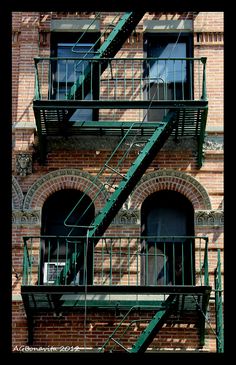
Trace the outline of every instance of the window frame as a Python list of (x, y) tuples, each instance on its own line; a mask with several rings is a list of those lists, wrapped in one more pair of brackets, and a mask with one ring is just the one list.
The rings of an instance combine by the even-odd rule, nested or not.
[[(148, 58), (151, 51), (150, 51), (159, 40), (161, 44), (178, 43), (182, 43), (186, 44), (186, 58), (192, 58), (194, 49), (193, 44), (193, 33), (191, 32), (154, 32), (147, 31), (144, 35), (143, 45), (144, 57)], [(144, 92), (144, 99), (149, 100), (154, 100), (155, 93), (163, 94), (163, 99), (161, 96), (159, 100), (165, 100), (165, 95), (167, 96), (167, 100), (178, 100), (168, 96), (176, 92), (177, 88), (174, 92), (171, 89), (172, 84), (164, 81), (162, 86), (159, 82), (153, 83), (147, 81), (147, 82), (143, 90)], [(189, 64), (187, 61), (186, 68), (186, 82), (184, 86), (184, 91), (181, 95), (185, 94), (185, 98), (190, 99), (191, 93), (191, 87), (190, 80), (192, 80), (192, 85), (194, 85), (194, 69), (190, 70)], [(151, 109), (146, 112), (145, 121), (161, 121), (163, 117), (167, 113), (167, 109)], [(148, 73), (146, 66), (144, 64), (144, 78)], [(166, 86), (170, 84), (170, 90)], [(192, 97), (194, 97), (193, 90), (192, 91)], [(174, 54), (172, 57), (174, 58)]]
[[(100, 41), (98, 42), (100, 36), (100, 32), (89, 32), (85, 33), (81, 32), (51, 32), (51, 40), (50, 55), (53, 59), (58, 57), (59, 44), (68, 44), (71, 46), (72, 44), (76, 45), (77, 43), (80, 44), (94, 44), (94, 52), (96, 52), (100, 45)], [(79, 111), (86, 114), (87, 110), (89, 115), (91, 113), (92, 117), (87, 120), (87, 117), (78, 119), (82, 121), (86, 120), (99, 121), (99, 110), (96, 108), (92, 108), (90, 109), (78, 109), (77, 113)], [(93, 95), (99, 99), (99, 82), (93, 82)], [(55, 67), (54, 65), (54, 70), (52, 66), (52, 75), (55, 75), (56, 71), (54, 71)], [(51, 97), (52, 101), (56, 96), (56, 92), (53, 98)], [(86, 94), (85, 99), (89, 98)], [(75, 58), (78, 53), (75, 52)], [(53, 83), (53, 80), (50, 80), (51, 84)], [(74, 116), (76, 112), (75, 112), (70, 119)], [(71, 89), (68, 87), (68, 91)], [(60, 100), (66, 100), (65, 98)]]

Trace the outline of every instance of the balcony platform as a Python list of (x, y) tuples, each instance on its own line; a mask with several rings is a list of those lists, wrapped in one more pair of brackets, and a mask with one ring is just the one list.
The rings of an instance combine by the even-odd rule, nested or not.
[(75, 310), (84, 309), (85, 306), (90, 309), (94, 308), (103, 310), (108, 309), (114, 310), (119, 309), (127, 309), (133, 306), (140, 310), (152, 310), (158, 308), (171, 293), (179, 297), (178, 310), (195, 310), (204, 307), (208, 302), (211, 290), (211, 286), (182, 286), (178, 285), (158, 286), (110, 286), (90, 285), (86, 286), (82, 285), (77, 286), (71, 285), (42, 285), (32, 286), (23, 285), (21, 288), (21, 293), (26, 311), (35, 312), (43, 310), (59, 312), (69, 310)]
[(176, 134), (184, 136), (196, 136), (200, 135), (202, 123), (206, 123), (202, 115), (207, 109), (208, 104), (206, 100), (198, 101), (183, 101), (179, 102), (163, 101), (153, 101), (150, 107), (150, 101), (123, 101), (119, 100), (109, 101), (77, 101), (65, 100), (57, 101), (47, 100), (33, 102), (33, 106), (37, 124), (37, 128), (41, 135), (50, 136), (61, 136), (65, 135), (69, 136), (82, 135), (113, 135), (114, 130), (116, 135), (123, 135), (124, 131), (130, 127), (131, 123), (135, 123), (134, 133), (140, 135), (151, 135), (155, 129), (162, 121), (151, 122), (131, 121), (101, 121), (73, 121), (73, 114), (78, 109), (87, 109), (91, 108), (104, 109), (108, 109), (112, 108), (119, 109), (168, 109), (176, 110), (176, 117), (178, 124), (178, 130)]

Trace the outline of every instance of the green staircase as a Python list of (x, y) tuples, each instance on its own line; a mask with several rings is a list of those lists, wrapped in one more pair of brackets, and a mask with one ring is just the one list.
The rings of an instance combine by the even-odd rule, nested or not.
[[(174, 129), (176, 124), (176, 112), (172, 111), (169, 111), (147, 142), (143, 149), (139, 153), (135, 161), (134, 161), (126, 174), (122, 175), (119, 170), (112, 167), (106, 162), (102, 170), (106, 169), (111, 170), (112, 174), (116, 173), (121, 180), (118, 186), (114, 186), (113, 190), (105, 205), (97, 215), (94, 220), (88, 228), (87, 235), (87, 245), (86, 254), (88, 258), (99, 239), (94, 237), (101, 237), (104, 233), (132, 191), (144, 173)], [(75, 270), (71, 265), (66, 264), (65, 269), (63, 272), (64, 277), (63, 281), (69, 282), (73, 280), (73, 274)], [(76, 271), (80, 270), (83, 264), (85, 256), (84, 246), (77, 255)], [(126, 140), (132, 130), (132, 125), (122, 140), (122, 144)], [(119, 167), (121, 161), (123, 163), (123, 156), (117, 165)], [(69, 233), (73, 232), (74, 225)], [(75, 261), (70, 259), (71, 263)], [(117, 151), (119, 144), (115, 150)], [(94, 200), (90, 203), (93, 204)], [(66, 218), (68, 219), (70, 215)]]
[(108, 200), (106, 204), (95, 219), (92, 225), (92, 229), (89, 230), (88, 235), (89, 240), (95, 236), (102, 236), (115, 216), (118, 212), (144, 173), (166, 141), (171, 133), (175, 125), (175, 112), (169, 112), (163, 119), (163, 120), (148, 141), (126, 174), (121, 181), (119, 185)]
[[(128, 12), (123, 15), (118, 22), (107, 38), (103, 43), (99, 49), (98, 49), (94, 58), (98, 60), (105, 58), (109, 59), (115, 57), (115, 56), (137, 25), (142, 18), (145, 12)], [(84, 74), (77, 81), (72, 87), (67, 96), (69, 100), (81, 99), (82, 94), (86, 95), (87, 94), (91, 84), (91, 70), (89, 65), (85, 70)], [(109, 61), (104, 60), (104, 61), (99, 63), (99, 74), (101, 75), (106, 68)], [(94, 66), (93, 74), (96, 78), (96, 71)]]
[[(119, 335), (120, 328), (121, 330), (122, 325), (131, 313), (135, 310), (140, 309), (136, 306), (131, 307), (112, 333), (108, 338), (103, 345), (99, 350), (99, 352), (113, 352), (114, 348), (117, 346), (130, 353), (144, 353), (164, 324), (166, 320), (170, 314), (175, 305), (177, 296), (174, 294), (172, 294), (162, 301), (160, 306), (154, 307), (154, 305), (152, 309), (157, 311), (145, 329), (140, 334), (130, 350), (127, 349), (121, 342), (130, 326), (126, 327), (124, 332)], [(115, 338), (115, 334), (117, 337), (118, 333), (120, 338)], [(111, 343), (116, 344), (111, 347)], [(136, 320), (140, 322), (140, 319)], [(135, 320), (130, 322), (136, 322)]]
[(151, 320), (145, 330), (140, 335), (130, 351), (132, 353), (142, 353), (146, 351), (146, 350), (162, 327), (170, 313), (174, 303), (175, 303), (176, 296), (174, 295), (170, 295), (163, 303), (163, 308), (159, 309), (157, 312)]

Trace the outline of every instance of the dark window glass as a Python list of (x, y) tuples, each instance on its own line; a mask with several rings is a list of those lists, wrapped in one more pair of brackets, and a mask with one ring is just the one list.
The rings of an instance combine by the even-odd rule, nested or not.
[(143, 242), (142, 252), (145, 253), (142, 266), (143, 276), (143, 282), (148, 285), (181, 285), (194, 284), (192, 280), (194, 276), (194, 240), (187, 238), (187, 236), (193, 236), (193, 208), (190, 202), (183, 196), (177, 192), (169, 191), (162, 191), (151, 195), (144, 201), (142, 208), (142, 227), (144, 228), (142, 235), (150, 237)]
[[(57, 192), (51, 195), (46, 201), (42, 210), (42, 223), (41, 234), (45, 236), (58, 236), (54, 238), (46, 238), (41, 241), (41, 281), (45, 276), (45, 271), (50, 267), (52, 270), (61, 269), (66, 262), (71, 258), (73, 254), (77, 256), (78, 252), (83, 246), (85, 240), (80, 238), (76, 239), (69, 237), (76, 236), (82, 236), (86, 237), (87, 228), (94, 218), (94, 206), (88, 196), (77, 190), (71, 189), (65, 189)], [(88, 266), (88, 278), (90, 278), (91, 274), (93, 258), (93, 252), (90, 252), (87, 262)], [(75, 276), (78, 283), (83, 283), (83, 264), (79, 271)], [(54, 262), (57, 266), (52, 266)], [(62, 236), (66, 236), (68, 238), (60, 237)], [(76, 205), (80, 200), (80, 203), (76, 206)], [(70, 226), (79, 226), (77, 227), (72, 227)]]
[[(64, 100), (68, 99), (68, 95), (73, 85), (77, 82), (84, 79), (84, 75), (91, 72), (90, 62), (85, 60), (94, 57), (98, 44), (97, 40), (99, 36), (98, 34), (88, 34), (82, 37), (81, 33), (75, 34), (56, 33), (52, 35), (52, 42), (51, 53), (52, 57), (63, 58), (67, 58), (64, 60), (59, 60), (53, 61), (51, 65), (52, 75), (50, 94), (50, 99), (57, 100)], [(70, 121), (83, 121), (98, 120), (98, 113), (96, 110), (88, 109), (77, 109), (75, 113), (70, 117)], [(83, 100), (93, 100), (94, 96), (97, 99), (99, 94), (98, 87), (99, 83), (92, 80), (89, 89), (82, 87), (81, 98)], [(70, 58), (74, 58), (74, 60), (69, 60)]]
[[(192, 56), (191, 47), (191, 37), (186, 35), (185, 36), (173, 35), (161, 35), (147, 34), (144, 41), (144, 49), (148, 58), (154, 58), (144, 63), (144, 74), (146, 82), (144, 90), (147, 100), (166, 100), (170, 101), (177, 100), (187, 100), (191, 97), (192, 93), (190, 89), (190, 80), (192, 80), (192, 65), (184, 59)], [(167, 112), (169, 110), (159, 109), (150, 109), (147, 114), (147, 121), (160, 121)], [(177, 59), (182, 58), (182, 60)]]

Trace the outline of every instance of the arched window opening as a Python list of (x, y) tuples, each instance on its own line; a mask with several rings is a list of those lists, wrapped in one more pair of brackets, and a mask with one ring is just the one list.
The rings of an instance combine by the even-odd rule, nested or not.
[[(90, 198), (81, 191), (73, 189), (65, 189), (53, 193), (44, 203), (42, 211), (42, 218), (41, 235), (45, 236), (41, 241), (41, 269), (40, 282), (50, 284), (64, 284), (67, 277), (62, 277), (61, 271), (65, 270), (66, 265), (72, 267), (71, 263), (73, 260), (73, 266), (74, 274), (73, 281), (77, 284), (82, 284), (84, 280), (84, 269), (83, 262), (78, 272), (77, 270), (77, 260), (79, 253), (83, 251), (85, 237), (87, 232), (87, 228), (94, 219), (94, 206)], [(87, 259), (87, 274), (89, 279), (93, 260), (93, 253), (91, 253)], [(71, 282), (66, 282), (67, 285)], [(64, 224), (66, 219), (66, 225)]]
[(194, 285), (194, 239), (189, 237), (194, 235), (194, 213), (192, 205), (188, 199), (178, 192), (173, 191), (163, 190), (150, 195), (143, 203), (141, 212), (142, 226), (142, 236), (146, 237), (142, 244), (142, 283), (145, 285)]

